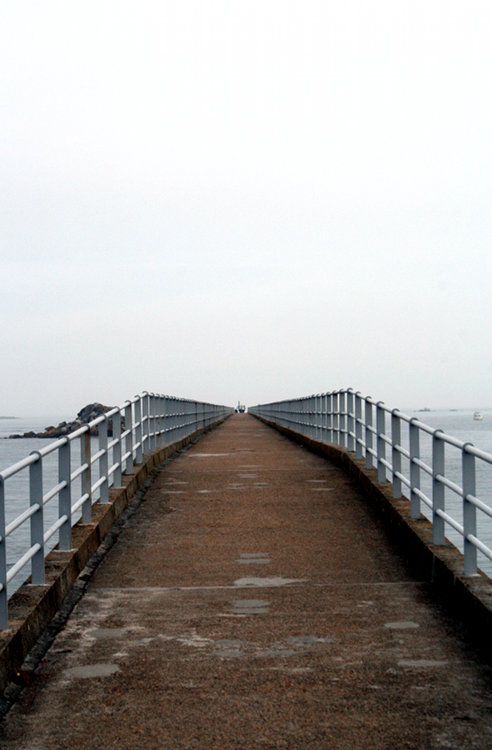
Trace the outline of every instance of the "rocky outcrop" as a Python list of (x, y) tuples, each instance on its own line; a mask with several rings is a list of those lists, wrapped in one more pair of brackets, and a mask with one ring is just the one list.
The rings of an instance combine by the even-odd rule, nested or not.
[[(85, 406), (79, 411), (74, 420), (70, 422), (62, 421), (56, 426), (47, 426), (44, 431), (37, 433), (31, 431), (21, 434), (12, 434), (8, 438), (49, 438), (53, 439), (62, 437), (76, 430), (85, 424), (97, 418), (97, 417), (113, 408), (97, 402), (95, 402)], [(111, 418), (108, 423), (108, 434), (112, 434)], [(90, 433), (96, 435), (97, 433), (97, 427)]]

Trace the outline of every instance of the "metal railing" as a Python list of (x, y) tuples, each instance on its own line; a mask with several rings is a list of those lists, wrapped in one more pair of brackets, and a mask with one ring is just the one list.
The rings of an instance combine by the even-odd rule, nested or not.
[[(45, 581), (45, 557), (58, 541), (58, 550), (70, 550), (72, 546), (72, 526), (80, 517), (84, 524), (92, 521), (92, 507), (95, 502), (108, 503), (109, 487), (122, 487), (122, 476), (133, 472), (134, 464), (141, 464), (144, 456), (159, 448), (188, 436), (200, 429), (211, 426), (233, 412), (232, 408), (145, 392), (119, 406), (114, 408), (69, 434), (33, 452), (25, 458), (0, 472), (0, 629), (8, 628), (8, 583), (23, 573), (35, 585), (43, 585)], [(6, 524), (9, 482), (28, 472), (26, 509)], [(25, 549), (11, 564), (7, 565), (9, 540), (17, 530), (24, 531)], [(48, 456), (55, 457), (58, 470), (58, 482), (47, 488), (43, 479), (43, 469)], [(49, 503), (58, 498), (58, 511), (47, 513)], [(47, 516), (51, 515), (50, 524), (47, 529)], [(112, 427), (108, 435), (108, 423)]]
[[(445, 545), (445, 532), (450, 530), (464, 554), (464, 575), (477, 575), (477, 552), (482, 553), (488, 561), (492, 561), (492, 548), (477, 534), (477, 512), (487, 519), (491, 530), (492, 507), (477, 496), (477, 470), (492, 466), (492, 455), (449, 435), (395, 409), (389, 409), (384, 403), (362, 395), (350, 388), (311, 396), (250, 407), (249, 412), (315, 440), (341, 447), (355, 454), (356, 459), (365, 459), (366, 468), (377, 468), (378, 482), (392, 481), (394, 497), (405, 495), (410, 499), (410, 516), (416, 520), (424, 513), (432, 523), (434, 545)], [(454, 455), (454, 472), (446, 471), (446, 452), (449, 448), (457, 451), (459, 468)], [(446, 506), (455, 504), (446, 502), (449, 493), (459, 498), (459, 505), (452, 510)], [(426, 450), (421, 449), (424, 439), (430, 442)], [(490, 530), (486, 535), (492, 538)]]

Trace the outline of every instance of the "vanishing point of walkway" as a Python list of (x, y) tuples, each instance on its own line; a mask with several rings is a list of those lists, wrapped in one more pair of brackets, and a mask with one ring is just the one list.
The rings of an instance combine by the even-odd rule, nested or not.
[(413, 579), (393, 550), (350, 479), (336, 467), (291, 442), (250, 416), (236, 415), (160, 468), (144, 499), (97, 570), (86, 593), (0, 729), (0, 745), (17, 750), (107, 749), (265, 748), (492, 748), (492, 728), (486, 670), (460, 639), (459, 627), (435, 607), (426, 584)]

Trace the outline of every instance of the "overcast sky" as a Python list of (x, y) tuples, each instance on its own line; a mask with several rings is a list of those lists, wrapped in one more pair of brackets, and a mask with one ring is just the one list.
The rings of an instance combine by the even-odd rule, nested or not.
[(2, 259), (0, 413), (72, 415), (89, 400), (118, 404), (144, 389), (223, 403), (257, 403), (351, 386), (392, 406), (492, 406), (492, 216), (492, 5), (489, 0), (247, 0), (88, 0), (84, 2), (5, 0), (0, 4), (0, 238)]

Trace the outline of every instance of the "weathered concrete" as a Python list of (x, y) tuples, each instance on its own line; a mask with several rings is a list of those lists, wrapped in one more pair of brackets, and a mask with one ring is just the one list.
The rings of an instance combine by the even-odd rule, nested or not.
[(404, 558), (417, 576), (434, 584), (434, 593), (466, 625), (472, 639), (480, 648), (484, 659), (492, 665), (492, 580), (480, 571), (474, 576), (464, 576), (464, 556), (450, 541), (443, 545), (433, 545), (432, 523), (422, 515), (419, 519), (411, 519), (409, 499), (402, 497), (394, 497), (391, 482), (378, 483), (376, 469), (366, 469), (365, 460), (357, 460), (354, 453), (338, 447), (320, 442), (262, 418), (256, 417), (296, 442), (305, 446), (311, 451), (327, 458), (342, 468), (351, 476), (386, 528), (392, 543), (397, 547), (399, 555)]
[(207, 430), (199, 429), (192, 435), (165, 446), (145, 457), (143, 463), (134, 466), (133, 473), (122, 477), (122, 488), (109, 489), (109, 503), (95, 503), (92, 507), (92, 523), (77, 522), (72, 531), (72, 549), (67, 551), (54, 550), (47, 556), (45, 564), (45, 585), (36, 586), (30, 585), (30, 580), (17, 591), (9, 601), (9, 630), (0, 630), (0, 692), (17, 675), (23, 661), (70, 592), (75, 581), (108, 533), (112, 525), (126, 507), (129, 501), (142, 486), (149, 474), (167, 458), (203, 434)]
[(249, 416), (237, 415), (163, 468), (95, 574), (87, 592), (3, 723), (1, 739), (11, 749), (116, 748), (487, 748), (492, 745), (489, 673), (465, 639), (459, 625), (433, 602), (429, 583), (416, 579), (390, 545), (367, 502), (345, 471), (297, 446)]

